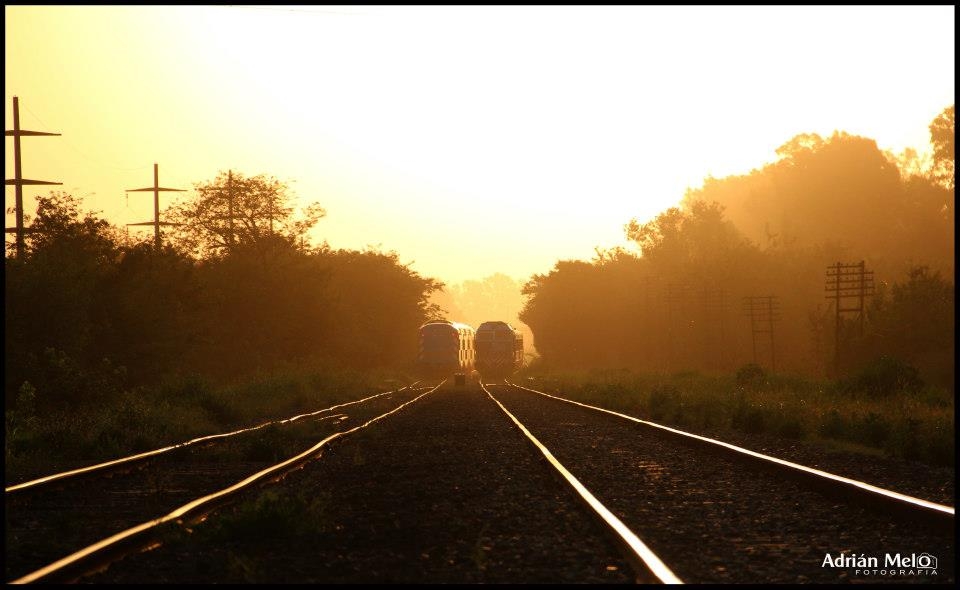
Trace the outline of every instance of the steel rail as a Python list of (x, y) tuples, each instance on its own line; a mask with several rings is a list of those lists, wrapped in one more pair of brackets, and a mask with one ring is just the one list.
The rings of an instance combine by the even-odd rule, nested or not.
[(393, 409), (350, 429), (332, 434), (305, 451), (280, 463), (258, 472), (224, 489), (194, 500), (159, 518), (148, 521), (113, 535), (8, 583), (15, 584), (38, 583), (61, 583), (73, 581), (94, 570), (102, 567), (136, 550), (160, 547), (160, 528), (166, 525), (180, 524), (185, 520), (196, 522), (216, 508), (228, 502), (235, 495), (250, 488), (253, 484), (267, 480), (275, 481), (319, 455), (322, 448), (332, 441), (353, 433), (397, 412), (436, 390), (444, 384), (446, 379), (436, 386)]
[(558, 461), (553, 455), (500, 401), (496, 399), (481, 381), (481, 388), (501, 409), (556, 470), (603, 522), (627, 550), (627, 554), (632, 565), (637, 569), (640, 576), (657, 583), (684, 584), (659, 557), (632, 531), (594, 496), (589, 490)]
[(839, 494), (845, 497), (865, 501), (868, 505), (884, 510), (888, 510), (899, 516), (912, 520), (918, 518), (938, 528), (953, 531), (955, 508), (880, 487), (871, 484), (763, 454), (728, 443), (637, 418), (629, 415), (535, 390), (506, 381), (510, 386), (560, 401), (613, 415), (674, 436), (685, 442), (692, 443), (702, 448), (721, 452), (726, 456), (744, 460), (762, 468), (770, 469), (813, 486), (822, 492)]
[(230, 432), (211, 435), (196, 438), (173, 445), (85, 467), (58, 473), (13, 485), (5, 488), (5, 493), (9, 494), (26, 490), (33, 490), (43, 485), (99, 471), (117, 468), (145, 460), (169, 452), (186, 448), (193, 445), (257, 430), (273, 425), (290, 423), (339, 408), (364, 402), (381, 396), (399, 392), (414, 386), (418, 381), (408, 386), (394, 390), (374, 395), (358, 400), (335, 405), (327, 408), (281, 420), (270, 421), (259, 425)]

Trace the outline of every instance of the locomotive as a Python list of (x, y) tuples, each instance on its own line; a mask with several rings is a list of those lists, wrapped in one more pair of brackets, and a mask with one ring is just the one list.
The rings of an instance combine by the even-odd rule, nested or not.
[(473, 370), (475, 357), (474, 338), (475, 331), (470, 325), (460, 323), (440, 320), (435, 320), (423, 324), (419, 329), (419, 347), (417, 361), (418, 368), (424, 376), (435, 377), (445, 377), (455, 373), (466, 374)]
[(481, 324), (476, 331), (475, 337), (476, 357), (475, 365), (478, 371), (484, 379), (494, 379), (507, 377), (522, 367), (524, 356), (522, 334), (508, 323), (501, 321), (488, 321)]

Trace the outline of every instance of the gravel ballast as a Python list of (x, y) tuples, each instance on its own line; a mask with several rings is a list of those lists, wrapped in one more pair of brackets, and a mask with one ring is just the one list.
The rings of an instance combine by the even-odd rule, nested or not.
[[(154, 551), (125, 559), (86, 581), (109, 583), (256, 582), (319, 583), (632, 583), (635, 577), (612, 539), (495, 404), (476, 386), (457, 388), (448, 385), (380, 422), (336, 442), (319, 460), (285, 478), (280, 485), (282, 492), (321, 500), (319, 522), (311, 530), (231, 539), (214, 544), (201, 542), (200, 533)], [(230, 509), (221, 512), (230, 519)]]
[[(837, 502), (779, 477), (676, 443), (626, 420), (511, 387), (495, 386), (489, 390), (537, 436), (585, 485), (652, 548), (686, 582), (700, 583), (909, 582), (952, 582), (954, 575), (954, 535), (939, 535), (918, 526), (910, 526), (856, 506)], [(825, 556), (852, 555), (877, 557), (882, 567), (887, 553), (911, 555), (925, 552), (940, 558), (937, 575), (899, 567), (895, 576), (886, 568), (824, 567)]]

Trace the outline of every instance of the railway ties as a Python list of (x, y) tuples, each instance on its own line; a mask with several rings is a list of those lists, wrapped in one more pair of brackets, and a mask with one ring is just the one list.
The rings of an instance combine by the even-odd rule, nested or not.
[[(21, 494), (28, 491), (51, 487), (66, 481), (72, 482), (89, 475), (100, 475), (115, 472), (119, 472), (162, 455), (185, 449), (192, 446), (218, 441), (273, 426), (288, 424), (326, 414), (322, 419), (336, 418), (347, 414), (330, 414), (333, 410), (357, 404), (410, 389), (414, 386), (406, 386), (397, 390), (389, 391), (342, 403), (323, 409), (283, 419), (268, 421), (255, 426), (224, 433), (198, 437), (187, 441), (161, 448), (48, 475), (6, 486), (5, 491), (9, 499), (11, 494)], [(416, 390), (429, 389), (421, 387)]]
[(678, 584), (682, 582), (664, 562), (631, 530), (590, 492), (522, 423), (493, 396), (487, 388), (481, 385), (485, 393), (490, 397), (541, 453), (567, 484), (571, 486), (582, 500), (597, 516), (622, 546), (638, 577), (637, 582)]
[[(701, 440), (686, 440), (674, 429), (657, 428), (626, 417), (508, 385), (490, 386), (491, 393), (587, 487), (687, 583), (774, 583), (862, 581), (951, 582), (955, 579), (953, 509), (922, 500), (906, 501), (899, 510), (914, 510), (915, 519), (896, 513), (891, 504), (899, 494), (878, 494), (867, 484), (819, 476), (816, 487), (810, 485), (814, 474), (799, 469), (800, 478), (773, 471), (774, 465), (760, 465), (758, 457), (732, 459), (719, 451), (741, 452)], [(929, 561), (933, 557), (938, 569), (917, 567), (921, 559)], [(877, 495), (879, 504), (865, 501), (867, 494)], [(803, 466), (779, 466), (794, 471)], [(829, 486), (841, 487), (832, 493)]]
[[(8, 581), (67, 581), (151, 541), (163, 522), (185, 521), (240, 492), (241, 488), (209, 499), (234, 484), (260, 474), (249, 482), (249, 486), (282, 476), (282, 470), (273, 469), (279, 462), (292, 470), (310, 458), (309, 448), (315, 456), (328, 441), (362, 428), (430, 390), (424, 387), (406, 387), (234, 432), (200, 438), (153, 452), (140, 454), (16, 486), (6, 492), (6, 549), (5, 572)], [(130, 533), (105, 545), (102, 541), (122, 531)], [(194, 503), (191, 509), (166, 520), (175, 510)], [(149, 523), (142, 531), (131, 533), (132, 529)], [(300, 461), (282, 461), (303, 454)], [(200, 497), (208, 497), (209, 502), (194, 502)], [(60, 566), (52, 567), (57, 560), (65, 560)]]
[[(181, 542), (116, 563), (103, 573), (89, 578), (94, 583), (182, 582), (315, 583), (629, 583), (637, 579), (615, 543), (563, 485), (495, 404), (476, 385), (444, 387), (384, 421), (333, 444), (321, 460), (284, 478), (270, 502), (297, 506), (298, 521), (280, 532), (238, 533), (219, 543), (203, 542), (201, 531)], [(218, 522), (230, 523), (245, 519), (250, 507), (235, 504), (217, 513)]]
[[(719, 582), (954, 581), (953, 536), (871, 512), (744, 464), (660, 436), (657, 429), (620, 417), (503, 384), (494, 387), (450, 386), (411, 395), (403, 405), (364, 423), (377, 427), (346, 430), (344, 426), (305, 455), (323, 457), (300, 470), (289, 464), (259, 476), (261, 483), (286, 474), (277, 484), (239, 496), (198, 526), (192, 526), (207, 511), (184, 507), (166, 522), (183, 521), (193, 532), (179, 525), (165, 532), (162, 548), (114, 562), (105, 571), (83, 578), (93, 583), (500, 583)], [(841, 562), (852, 555), (883, 558), (887, 553), (902, 557), (925, 554), (940, 559), (936, 574), (863, 574)], [(541, 446), (536, 448), (521, 430), (526, 430)], [(559, 470), (549, 464), (550, 457), (563, 466)]]

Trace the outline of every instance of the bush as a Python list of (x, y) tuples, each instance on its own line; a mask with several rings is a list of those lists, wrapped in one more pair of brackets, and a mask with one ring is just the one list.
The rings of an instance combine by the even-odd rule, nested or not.
[(805, 437), (807, 433), (807, 429), (800, 416), (801, 415), (782, 412), (777, 417), (773, 431), (779, 436), (784, 438), (797, 440)]
[(836, 409), (831, 409), (820, 424), (817, 429), (818, 434), (825, 438), (833, 438), (842, 439), (849, 429), (849, 425)]
[(681, 393), (677, 388), (669, 384), (663, 384), (655, 387), (651, 393), (648, 400), (648, 410), (649, 414), (653, 420), (661, 420), (674, 418), (680, 414), (681, 400)]
[(899, 391), (910, 393), (917, 393), (925, 386), (919, 375), (919, 370), (903, 361), (892, 357), (882, 356), (870, 362), (855, 376), (846, 383), (843, 389), (849, 392), (864, 392), (876, 396), (888, 396)]
[(732, 417), (731, 424), (734, 428), (749, 434), (759, 434), (765, 431), (767, 426), (767, 420), (764, 412), (760, 407), (744, 406), (740, 406)]
[(753, 389), (763, 384), (766, 378), (766, 373), (762, 367), (755, 363), (750, 363), (743, 366), (737, 371), (736, 378), (737, 385), (742, 388), (746, 388)]

